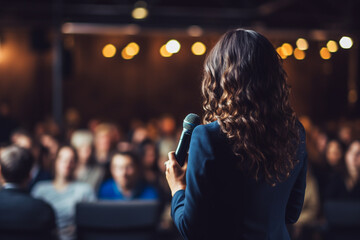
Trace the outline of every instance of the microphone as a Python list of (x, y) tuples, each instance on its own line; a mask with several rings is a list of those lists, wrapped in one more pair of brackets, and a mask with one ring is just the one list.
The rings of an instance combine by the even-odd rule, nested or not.
[(175, 154), (176, 159), (180, 166), (183, 166), (188, 152), (190, 142), (192, 133), (194, 128), (198, 125), (200, 124), (200, 118), (197, 114), (191, 113), (185, 117), (185, 118), (183, 122), (183, 129)]

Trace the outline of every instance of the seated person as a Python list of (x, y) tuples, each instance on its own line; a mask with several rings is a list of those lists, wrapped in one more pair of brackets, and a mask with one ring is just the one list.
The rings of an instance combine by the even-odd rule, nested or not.
[(54, 212), (50, 205), (41, 200), (32, 198), (26, 191), (27, 186), (30, 179), (30, 171), (34, 162), (31, 153), (25, 149), (15, 145), (4, 148), (1, 152), (0, 159), (0, 164), (1, 174), (4, 182), (3, 187), (0, 191), (0, 239), (54, 239), (56, 230), (55, 217)]
[(76, 165), (77, 157), (75, 149), (69, 146), (62, 146), (58, 152), (55, 161), (55, 177), (53, 181), (43, 181), (36, 184), (31, 192), (33, 196), (44, 200), (50, 204), (54, 209), (56, 213), (56, 220), (59, 232), (58, 234), (61, 240), (69, 240), (76, 239), (75, 232), (76, 234), (75, 221), (75, 205), (79, 202), (88, 202), (96, 200), (94, 192), (92, 188), (88, 183), (75, 181), (74, 178), (74, 172)]
[(34, 157), (35, 157), (35, 161), (32, 168), (30, 172), (30, 180), (28, 185), (28, 189), (31, 190), (32, 188), (37, 182), (52, 179), (52, 175), (51, 172), (44, 169), (39, 158), (40, 149), (35, 146), (30, 134), (26, 131), (21, 129), (17, 129), (19, 130), (14, 131), (11, 136), (11, 140), (13, 144), (24, 148), (32, 152)]
[(346, 172), (345, 174), (340, 174), (336, 175), (329, 179), (329, 183), (326, 192), (325, 196), (326, 200), (360, 200), (360, 140), (354, 140), (350, 145), (347, 151), (345, 156)]
[(106, 181), (101, 187), (99, 193), (99, 199), (108, 200), (135, 200), (133, 199), (147, 200), (158, 199), (158, 194), (155, 189), (146, 182), (142, 176), (141, 171), (141, 164), (133, 153), (127, 152), (123, 153), (115, 153), (111, 160), (110, 168), (111, 174), (113, 178)]

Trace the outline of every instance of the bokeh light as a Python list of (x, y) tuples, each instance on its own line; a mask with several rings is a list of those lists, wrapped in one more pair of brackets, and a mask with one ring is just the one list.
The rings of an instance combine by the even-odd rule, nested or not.
[(134, 56), (138, 54), (140, 49), (139, 45), (137, 43), (133, 42), (130, 43), (125, 47), (125, 51), (128, 56)]
[(326, 60), (330, 59), (331, 58), (331, 54), (327, 48), (326, 47), (322, 47), (324, 48), (321, 48), (320, 53), (321, 58), (325, 59)]
[(132, 17), (135, 19), (143, 19), (147, 17), (148, 15), (148, 10), (146, 8), (142, 7), (136, 7), (138, 8), (134, 8), (132, 12)]
[(338, 51), (338, 47), (337, 42), (336, 42), (332, 40), (330, 40), (329, 42), (328, 40), (327, 46), (328, 50), (333, 53)]
[(166, 49), (168, 52), (173, 54), (179, 52), (179, 51), (181, 47), (180, 43), (177, 40), (173, 39), (167, 42), (165, 46), (166, 46)]
[(296, 42), (296, 45), (299, 50), (303, 50), (303, 51), (308, 49), (308, 44), (307, 40), (303, 38), (299, 38)]
[(297, 48), (294, 50), (294, 55), (295, 59), (299, 60), (303, 60), (304, 59), (306, 55), (304, 51)]
[(278, 47), (276, 50), (278, 54), (279, 54), (282, 59), (286, 59), (287, 57), (288, 56), (284, 54), (283, 49), (282, 47)]
[(352, 47), (353, 43), (352, 39), (350, 37), (344, 36), (340, 39), (340, 41), (339, 42), (341, 47), (344, 49), (350, 49)]
[(115, 56), (116, 52), (116, 47), (112, 44), (108, 44), (103, 48), (102, 53), (105, 58), (111, 58)]
[(282, 50), (285, 55), (287, 56), (291, 56), (293, 53), (293, 47), (288, 43), (284, 43), (282, 46)]
[(198, 37), (202, 35), (203, 33), (203, 31), (201, 27), (196, 25), (191, 25), (193, 26), (190, 26), (187, 30), (188, 35), (194, 37)]
[(192, 45), (191, 50), (194, 55), (203, 55), (206, 51), (206, 45), (205, 47), (204, 43), (200, 42), (196, 42)]
[(166, 45), (163, 45), (160, 49), (160, 53), (162, 57), (171, 57), (172, 55), (172, 53), (168, 52), (166, 48)]
[(132, 56), (127, 54), (126, 49), (127, 48), (124, 48), (121, 53), (122, 58), (126, 60), (129, 60), (133, 58), (134, 56), (133, 54)]

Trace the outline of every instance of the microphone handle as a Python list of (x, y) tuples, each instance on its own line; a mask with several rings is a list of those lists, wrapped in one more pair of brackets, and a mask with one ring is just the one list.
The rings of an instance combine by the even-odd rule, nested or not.
[(180, 166), (183, 166), (185, 162), (186, 157), (188, 152), (189, 147), (191, 138), (191, 132), (186, 130), (183, 130), (183, 131), (180, 138), (179, 143), (175, 152), (175, 155), (176, 159)]

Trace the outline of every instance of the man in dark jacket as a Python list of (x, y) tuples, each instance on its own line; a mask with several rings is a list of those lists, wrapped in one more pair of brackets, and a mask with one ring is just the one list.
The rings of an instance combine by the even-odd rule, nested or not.
[(1, 176), (4, 182), (3, 187), (0, 191), (0, 239), (54, 239), (56, 231), (55, 216), (53, 209), (46, 203), (41, 200), (32, 198), (25, 190), (30, 178), (29, 174), (33, 164), (33, 158), (28, 150), (17, 146), (10, 146), (1, 150), (0, 155), (0, 168)]

